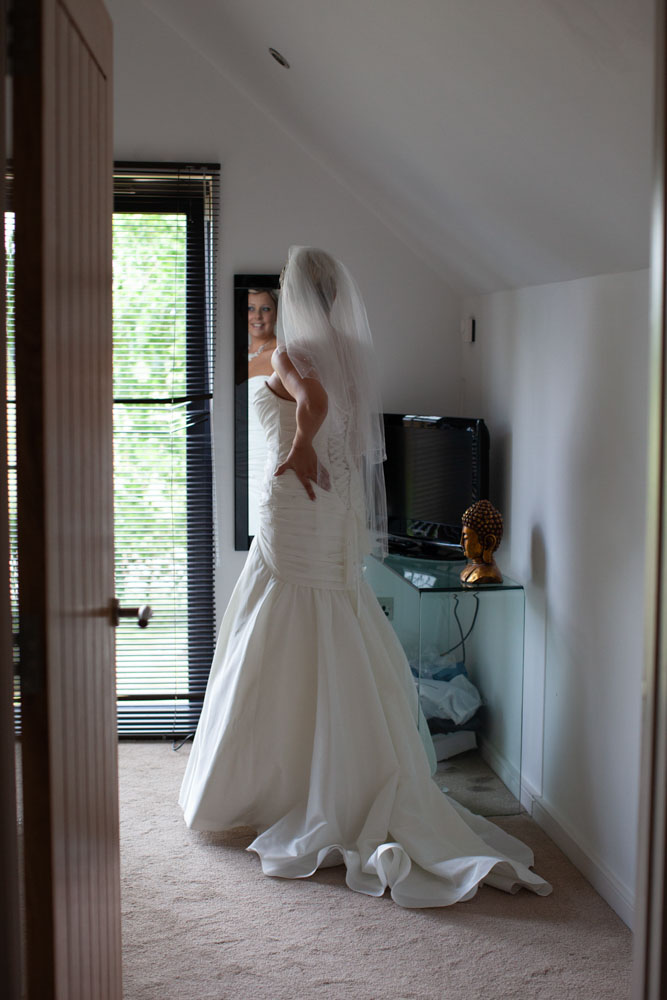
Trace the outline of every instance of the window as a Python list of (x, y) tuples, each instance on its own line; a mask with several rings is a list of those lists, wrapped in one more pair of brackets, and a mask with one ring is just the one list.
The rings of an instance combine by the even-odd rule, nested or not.
[[(218, 209), (218, 166), (118, 163), (114, 179), (114, 494), (116, 595), (124, 607), (150, 603), (155, 615), (146, 631), (125, 618), (115, 632), (119, 736), (184, 736), (196, 729), (214, 648), (213, 534), (213, 483), (211, 445), (211, 414), (215, 312), (214, 276)], [(14, 344), (14, 214), (5, 212), (7, 363), (8, 472), (10, 515), (10, 580), (14, 633), (18, 633)], [(15, 690), (16, 727), (20, 728), (20, 701), (17, 675)]]
[(211, 446), (211, 414), (215, 304), (214, 283), (217, 213), (217, 168), (208, 166), (149, 165), (116, 164), (114, 186), (114, 478), (116, 595), (123, 606), (151, 605), (154, 615), (147, 630), (124, 618), (115, 633), (119, 735), (124, 736), (183, 736), (196, 728), (213, 652), (214, 638), (213, 557), (213, 484)]
[[(13, 211), (6, 211), (4, 221), (6, 281), (6, 304), (7, 382), (6, 389), (7, 411), (7, 454), (9, 533), (9, 578), (13, 636), (14, 690), (13, 694), (15, 727), (18, 734), (20, 728), (20, 690), (18, 644), (18, 554), (16, 510), (17, 506), (16, 413), (15, 358), (15, 310), (14, 306), (15, 270), (15, 216)], [(10, 174), (6, 179), (6, 202), (11, 205), (12, 178)]]

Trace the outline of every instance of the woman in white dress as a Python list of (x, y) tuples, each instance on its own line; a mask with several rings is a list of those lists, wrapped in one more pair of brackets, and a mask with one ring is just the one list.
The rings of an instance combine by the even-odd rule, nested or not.
[(349, 888), (380, 897), (388, 888), (394, 901), (405, 907), (443, 906), (472, 897), (483, 882), (512, 892), (523, 886), (545, 896), (551, 887), (533, 871), (530, 848), (453, 802), (435, 784), (417, 726), (416, 691), (403, 650), (361, 572), (364, 554), (382, 549), (386, 520), (382, 474), (383, 436), (370, 333), (362, 300), (346, 267), (318, 249), (293, 247), (283, 276), (273, 374), (255, 397), (275, 472), (267, 477), (261, 503), (259, 529), (222, 622), (203, 709), (181, 789), (180, 801), (188, 826), (202, 831), (248, 826), (258, 833), (248, 849), (257, 852), (266, 875), (305, 878), (321, 867), (343, 862)]

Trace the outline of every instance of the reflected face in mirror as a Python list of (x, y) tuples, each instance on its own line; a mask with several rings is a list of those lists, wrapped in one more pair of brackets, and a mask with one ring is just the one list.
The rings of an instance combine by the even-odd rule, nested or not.
[(273, 297), (267, 292), (250, 292), (248, 294), (248, 331), (250, 337), (264, 339), (274, 335), (277, 311)]
[(275, 298), (268, 290), (249, 290), (248, 295), (248, 376), (263, 374), (269, 374), (272, 370), (270, 360), (272, 352), (276, 345), (275, 330), (277, 315), (277, 304)]

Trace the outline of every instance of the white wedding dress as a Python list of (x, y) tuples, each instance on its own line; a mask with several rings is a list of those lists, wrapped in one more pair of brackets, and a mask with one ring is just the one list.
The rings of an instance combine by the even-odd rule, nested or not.
[[(248, 849), (257, 852), (266, 875), (305, 878), (320, 868), (344, 861), (349, 888), (378, 897), (389, 887), (393, 900), (405, 907), (445, 906), (472, 897), (482, 882), (513, 892), (523, 887), (545, 896), (552, 888), (530, 869), (534, 859), (529, 847), (451, 801), (435, 784), (416, 724), (416, 691), (403, 650), (361, 572), (364, 507), (361, 485), (340, 441), (323, 439), (323, 431), (313, 440), (320, 461), (330, 472), (331, 490), (315, 487), (317, 499), (313, 503), (292, 471), (266, 478), (261, 499), (259, 529), (221, 625), (201, 718), (179, 796), (187, 825), (198, 830), (220, 830), (246, 825), (258, 833)], [(255, 404), (266, 432), (273, 468), (287, 456), (296, 428), (295, 403), (279, 398), (266, 385), (255, 394)]]

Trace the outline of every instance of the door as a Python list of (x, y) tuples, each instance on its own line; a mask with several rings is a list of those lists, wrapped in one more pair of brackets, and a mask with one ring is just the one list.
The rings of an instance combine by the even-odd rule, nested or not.
[(23, 0), (15, 5), (14, 138), (16, 237), (16, 352), (20, 658), (24, 806), (27, 986), (29, 998), (121, 998), (119, 851), (113, 631), (110, 610), (113, 594), (111, 244), (112, 196), (111, 96), (111, 23), (101, 0)]

